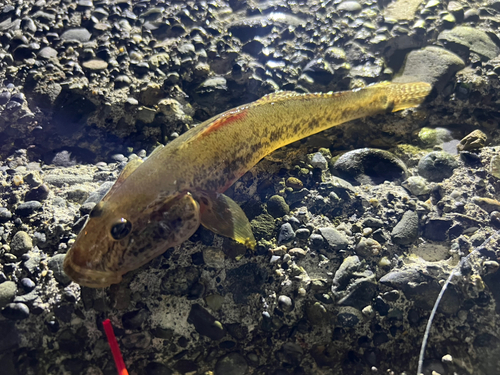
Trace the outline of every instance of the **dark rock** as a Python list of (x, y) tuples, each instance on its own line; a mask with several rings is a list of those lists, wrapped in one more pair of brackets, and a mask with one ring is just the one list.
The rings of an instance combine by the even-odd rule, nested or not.
[(418, 165), (418, 174), (430, 181), (436, 182), (440, 182), (444, 179), (452, 176), (453, 170), (457, 168), (459, 164), (452, 155), (443, 151), (434, 151), (424, 156), (419, 162)]
[(282, 346), (278, 352), (276, 353), (278, 358), (283, 364), (285, 366), (291, 366), (295, 367), (299, 365), (302, 361), (304, 355), (304, 351), (302, 347), (297, 343), (289, 342), (285, 342)]
[(36, 212), (42, 209), (42, 205), (40, 202), (36, 201), (27, 201), (29, 202), (20, 203), (16, 209), (16, 215), (23, 217), (27, 217)]
[(338, 301), (338, 305), (343, 306), (351, 306), (359, 310), (361, 310), (368, 305), (370, 305), (376, 293), (377, 285), (373, 276), (359, 278), (351, 283), (347, 289), (347, 294)]
[(128, 312), (126, 313), (122, 316), (122, 320), (123, 328), (132, 330), (139, 329), (141, 328), (143, 323), (145, 322), (148, 317), (149, 313), (146, 309), (140, 309), (142, 310), (137, 310)]
[(255, 263), (248, 263), (238, 267), (227, 271), (227, 281), (229, 285), (229, 290), (233, 295), (233, 299), (235, 303), (246, 303), (248, 297), (254, 293), (261, 293), (263, 284), (266, 282), (268, 275), (267, 271)]
[(355, 314), (348, 312), (342, 312), (337, 315), (337, 319), (338, 323), (341, 327), (347, 328), (351, 328), (355, 326), (359, 323), (359, 317)]
[(4, 105), (8, 103), (9, 102), (11, 97), (11, 93), (8, 91), (4, 91), (0, 93), (0, 105)]
[(28, 306), (27, 306), (23, 303), (10, 303), (6, 305), (2, 311), (2, 315), (6, 318), (12, 320), (23, 320), (28, 318), (30, 313)]
[(194, 362), (190, 360), (178, 360), (173, 367), (177, 372), (182, 374), (191, 373), (195, 373), (198, 369), (198, 365)]
[(3, 223), (8, 221), (12, 218), (12, 214), (7, 208), (1, 207), (0, 207), (0, 223)]
[(296, 230), (295, 235), (298, 239), (307, 239), (310, 235), (310, 230), (306, 228), (300, 228)]
[(225, 329), (220, 322), (217, 321), (208, 311), (198, 304), (194, 304), (191, 308), (188, 318), (188, 322), (194, 325), (197, 332), (202, 335), (208, 337), (213, 340), (219, 340), (224, 337), (226, 333)]
[(26, 193), (25, 200), (28, 201), (38, 201), (40, 202), (44, 200), (48, 197), (50, 190), (47, 185), (43, 184), (41, 186), (35, 187), (31, 189)]
[[(20, 283), (25, 293), (28, 293), (35, 289), (36, 285), (31, 279), (27, 278), (24, 278), (20, 280)], [(0, 287), (1, 289), (1, 285), (0, 283)]]
[(325, 240), (323, 236), (319, 234), (311, 234), (309, 238), (309, 242), (311, 247), (315, 249), (319, 249), (324, 246), (325, 242)]
[(238, 353), (234, 352), (226, 355), (219, 359), (216, 364), (214, 374), (217, 375), (237, 375), (246, 374), (248, 367), (248, 365), (244, 357)]
[(150, 347), (152, 338), (151, 334), (148, 332), (137, 332), (139, 333), (134, 333), (127, 335), (123, 337), (121, 342), (124, 347), (130, 349), (147, 349)]
[(17, 328), (16, 325), (9, 321), (0, 321), (0, 353), (4, 353), (8, 351), (17, 349), (19, 346), (21, 341), (21, 337)]
[(163, 364), (159, 362), (151, 362), (144, 368), (144, 373), (148, 375), (173, 375), (173, 371)]
[(340, 177), (352, 182), (360, 184), (366, 184), (375, 185), (380, 184), (386, 181), (397, 181), (401, 182), (406, 179), (407, 173), (407, 169), (404, 163), (394, 155), (387, 151), (376, 149), (364, 148), (345, 153), (335, 162), (334, 167)]

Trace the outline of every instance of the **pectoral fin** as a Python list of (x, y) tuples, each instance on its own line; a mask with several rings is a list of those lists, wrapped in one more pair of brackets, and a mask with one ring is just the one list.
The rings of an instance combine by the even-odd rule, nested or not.
[(203, 226), (217, 234), (231, 238), (236, 241), (243, 244), (254, 251), (256, 244), (255, 239), (253, 235), (250, 223), (245, 214), (238, 204), (224, 194), (203, 191), (198, 194), (199, 201), (201, 208), (201, 223)]

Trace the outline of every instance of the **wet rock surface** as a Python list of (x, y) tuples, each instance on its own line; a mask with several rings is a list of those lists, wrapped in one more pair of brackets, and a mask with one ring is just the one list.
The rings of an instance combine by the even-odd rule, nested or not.
[[(100, 323), (110, 317), (130, 374), (316, 374), (415, 373), (418, 350), (430, 311), (441, 286), (461, 257), (477, 249), (451, 282), (438, 311), (425, 364), (426, 371), (442, 374), (496, 374), (500, 355), (498, 236), (491, 237), (500, 227), (500, 174), (498, 110), (500, 46), (496, 28), (499, 8), (497, 2), (416, 1), (310, 1), (306, 2), (238, 1), (189, 2), (185, 1), (28, 1), (0, 4), (0, 157), (0, 372), (15, 375), (70, 373), (108, 375), (116, 372)], [(209, 117), (277, 90), (306, 92), (350, 89), (393, 78), (403, 82), (422, 80), (433, 84), (435, 91), (421, 108), (354, 121), (279, 150), (242, 177), (230, 190), (231, 197), (244, 207), (258, 243), (255, 253), (202, 229), (182, 245), (125, 276), (123, 282), (100, 291), (74, 285), (61, 269), (64, 257), (88, 216), (130, 159), (148, 157), (156, 144), (166, 144)]]

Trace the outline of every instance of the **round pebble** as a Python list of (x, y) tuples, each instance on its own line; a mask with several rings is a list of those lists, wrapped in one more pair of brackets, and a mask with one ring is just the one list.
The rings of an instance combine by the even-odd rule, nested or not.
[(7, 208), (1, 207), (0, 208), (0, 222), (2, 223), (8, 221), (12, 218), (12, 214)]
[(23, 303), (10, 303), (6, 305), (2, 311), (2, 315), (6, 318), (12, 320), (23, 320), (28, 318), (30, 313), (28, 306)]
[(32, 249), (33, 245), (31, 237), (26, 232), (22, 231), (18, 231), (13, 237), (10, 243), (11, 251), (14, 255), (19, 256), (26, 253)]
[(282, 311), (286, 313), (290, 312), (293, 310), (294, 306), (292, 299), (289, 297), (284, 295), (280, 295), (278, 298), (278, 308)]
[(28, 293), (35, 289), (36, 285), (30, 278), (24, 278), (20, 280), (20, 283), (23, 289), (26, 293)]
[(16, 283), (12, 281), (5, 281), (0, 284), (0, 308), (2, 308), (12, 301), (16, 295), (17, 289)]
[(434, 151), (424, 156), (419, 162), (418, 165), (418, 174), (430, 181), (436, 182), (440, 182), (446, 178), (450, 177), (453, 173), (453, 170), (457, 168), (459, 164), (455, 159), (453, 155), (442, 151)]
[(274, 195), (269, 198), (269, 199), (267, 203), (267, 210), (272, 216), (276, 218), (281, 217), (289, 213), (290, 210), (288, 205), (283, 197), (279, 195)]
[(23, 217), (27, 217), (34, 213), (42, 208), (42, 204), (40, 202), (36, 201), (30, 201), (19, 204), (15, 212), (18, 216)]

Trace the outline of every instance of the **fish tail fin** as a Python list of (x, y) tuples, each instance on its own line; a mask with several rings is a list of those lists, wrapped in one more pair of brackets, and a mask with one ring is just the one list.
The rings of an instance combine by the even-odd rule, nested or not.
[(401, 83), (392, 83), (392, 82), (384, 86), (384, 90), (387, 90), (386, 93), (390, 107), (391, 112), (394, 112), (417, 106), (422, 103), (432, 90), (432, 86), (428, 83), (423, 82)]

